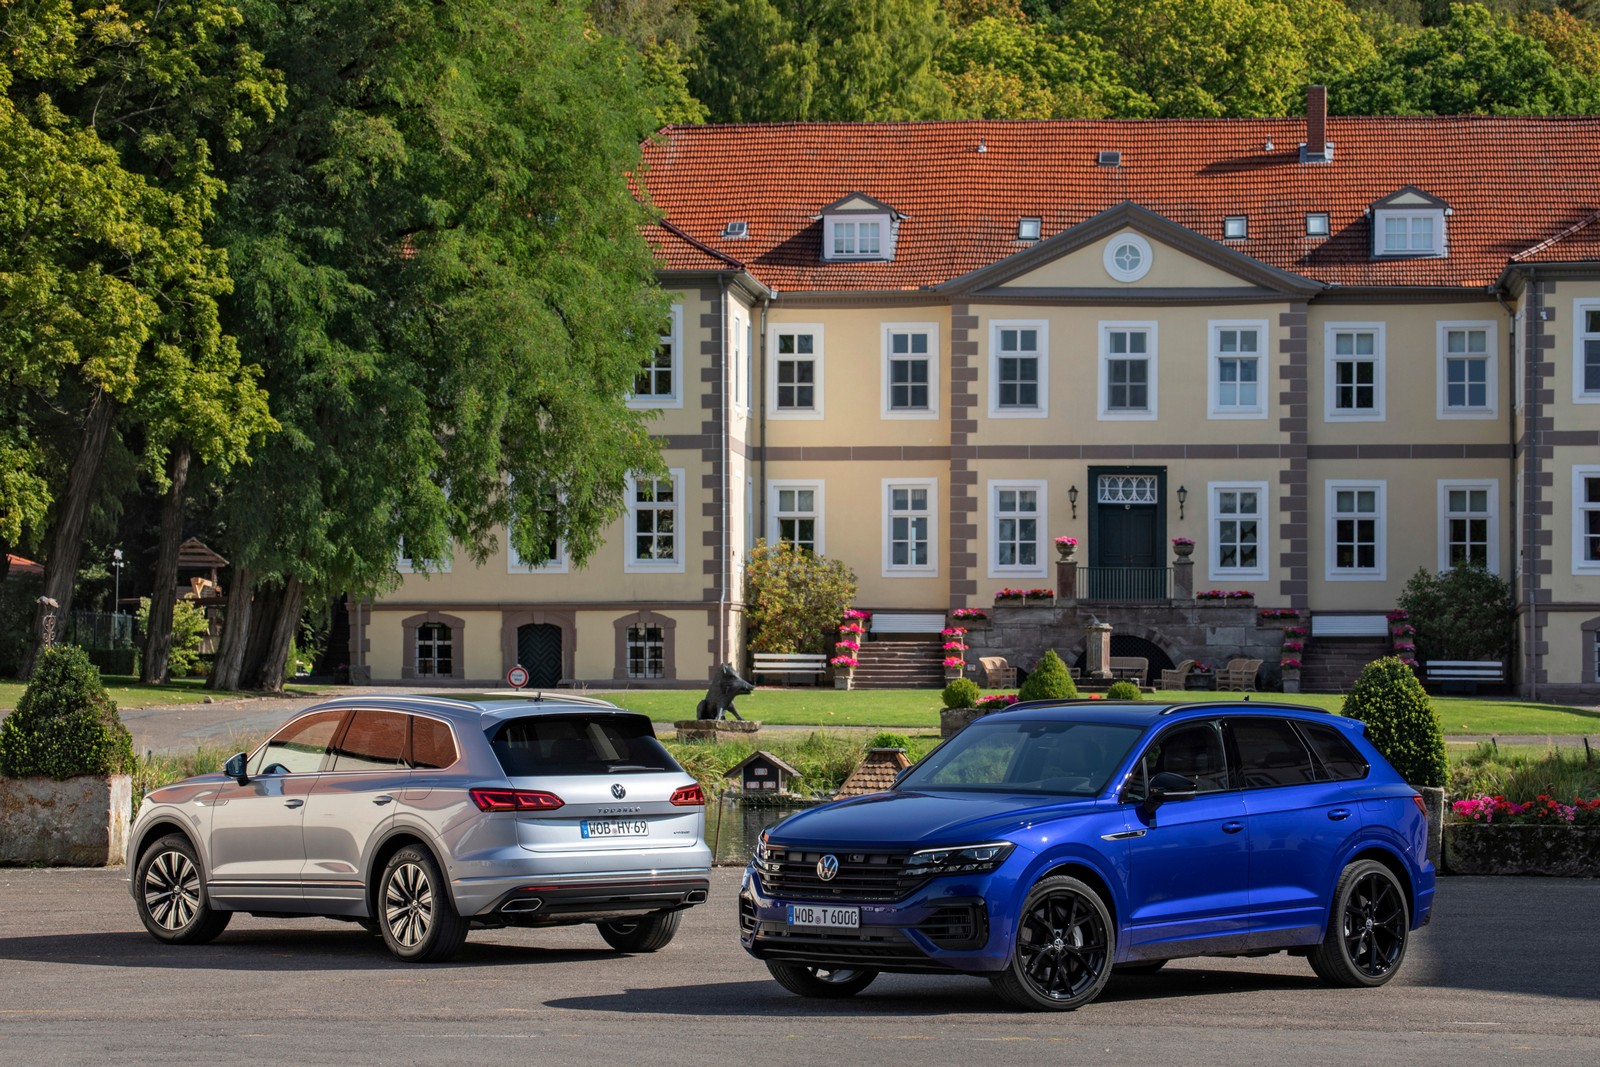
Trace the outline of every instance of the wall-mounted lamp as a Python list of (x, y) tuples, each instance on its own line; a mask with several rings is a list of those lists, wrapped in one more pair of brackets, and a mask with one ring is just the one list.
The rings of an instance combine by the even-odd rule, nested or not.
[(1176, 495), (1180, 506), (1180, 520), (1184, 519), (1184, 506), (1187, 498), (1188, 492), (1184, 486), (1180, 485), (1176, 491)]
[(1072, 518), (1076, 520), (1076, 506), (1079, 495), (1079, 491), (1075, 484), (1068, 491), (1068, 496), (1072, 511)]

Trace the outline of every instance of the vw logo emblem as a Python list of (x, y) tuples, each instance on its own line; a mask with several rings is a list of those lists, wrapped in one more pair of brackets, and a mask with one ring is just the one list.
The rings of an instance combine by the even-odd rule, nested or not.
[(626, 796), (626, 790), (622, 784), (618, 783), (612, 785), (610, 790), (613, 797), (620, 800)]
[(839, 862), (836, 856), (832, 854), (825, 854), (817, 861), (816, 870), (819, 879), (825, 882), (833, 880), (839, 871)]

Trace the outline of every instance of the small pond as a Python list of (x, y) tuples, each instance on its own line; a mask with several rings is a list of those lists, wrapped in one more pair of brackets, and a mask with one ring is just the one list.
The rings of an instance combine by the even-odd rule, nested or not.
[(788, 802), (763, 797), (759, 801), (749, 802), (737, 795), (724, 795), (706, 807), (706, 843), (711, 846), (715, 863), (741, 866), (748, 861), (762, 831), (796, 812), (819, 803), (796, 799)]

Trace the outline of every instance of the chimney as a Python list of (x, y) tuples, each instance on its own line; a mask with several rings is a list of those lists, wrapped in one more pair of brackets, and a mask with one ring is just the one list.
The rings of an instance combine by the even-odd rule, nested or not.
[(1305, 152), (1308, 157), (1319, 159), (1326, 158), (1327, 94), (1326, 86), (1314, 85), (1307, 89), (1307, 127)]

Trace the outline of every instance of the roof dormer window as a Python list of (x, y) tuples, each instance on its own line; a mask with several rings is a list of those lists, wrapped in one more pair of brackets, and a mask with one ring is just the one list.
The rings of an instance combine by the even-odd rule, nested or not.
[(1023, 217), (1019, 219), (1017, 239), (1021, 241), (1037, 241), (1041, 237), (1042, 227), (1042, 219), (1038, 217)]
[(1373, 253), (1374, 258), (1442, 256), (1447, 255), (1446, 221), (1451, 212), (1449, 206), (1443, 201), (1411, 186), (1407, 186), (1376, 203), (1372, 209), (1373, 229)]
[(1248, 216), (1227, 216), (1224, 220), (1224, 240), (1242, 240), (1248, 238)]
[(826, 261), (874, 260), (892, 260), (895, 240), (899, 223), (904, 217), (889, 205), (860, 193), (852, 193), (822, 209), (823, 235), (822, 258)]

